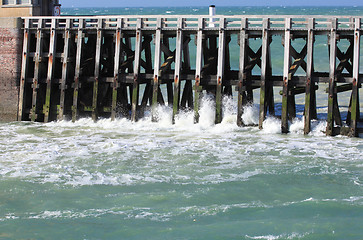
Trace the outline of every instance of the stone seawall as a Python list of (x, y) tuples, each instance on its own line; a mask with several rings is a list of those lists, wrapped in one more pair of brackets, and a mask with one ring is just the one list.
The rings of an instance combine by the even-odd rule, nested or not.
[(22, 41), (23, 35), (21, 18), (0, 18), (0, 121), (13, 121), (17, 120), (18, 98), (19, 86), (19, 82), (21, 70), (21, 63)]

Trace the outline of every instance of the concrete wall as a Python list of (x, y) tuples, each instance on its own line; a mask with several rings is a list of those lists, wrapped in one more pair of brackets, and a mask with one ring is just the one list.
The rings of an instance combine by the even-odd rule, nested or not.
[(13, 121), (17, 120), (18, 98), (19, 86), (19, 82), (21, 70), (21, 60), (23, 31), (21, 30), (22, 24), (22, 20), (19, 18), (0, 18), (0, 121)]

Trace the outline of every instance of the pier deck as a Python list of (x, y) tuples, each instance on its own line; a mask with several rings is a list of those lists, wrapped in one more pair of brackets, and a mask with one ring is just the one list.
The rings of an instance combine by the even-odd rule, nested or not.
[[(242, 119), (244, 106), (253, 103), (253, 90), (259, 90), (259, 128), (267, 115), (275, 115), (274, 88), (281, 88), (281, 128), (283, 133), (288, 132), (289, 121), (296, 117), (295, 95), (305, 94), (304, 133), (309, 133), (311, 129), (311, 120), (317, 118), (316, 101), (316, 93), (319, 83), (328, 83), (327, 96), (328, 100), (327, 135), (346, 134), (354, 137), (359, 135), (360, 109), (359, 90), (363, 81), (363, 76), (360, 72), (360, 52), (362, 28), (362, 17), (342, 16), (212, 16), (152, 16), (109, 16), (31, 17), (23, 18), (24, 26), (23, 55), (20, 86), (18, 120), (47, 122), (55, 120), (70, 119), (74, 120), (83, 116), (91, 116), (95, 121), (100, 117), (126, 117), (136, 121), (143, 116), (146, 109), (150, 109), (153, 121), (157, 121), (157, 106), (166, 104), (173, 109), (173, 119), (180, 110), (189, 110), (195, 112), (195, 122), (199, 121), (200, 101), (202, 94), (210, 94), (215, 99), (216, 123), (220, 123), (222, 119), (222, 100), (224, 96), (235, 96), (238, 106), (236, 123), (240, 126), (246, 125)], [(315, 70), (314, 61), (315, 40), (317, 36), (326, 37), (329, 56), (327, 63), (329, 71), (319, 72)], [(280, 74), (274, 74), (275, 70), (271, 62), (275, 55), (271, 51), (271, 45), (276, 39), (278, 35), (282, 44), (283, 66)], [(347, 91), (351, 93), (350, 101), (346, 104), (349, 108), (346, 119), (342, 119), (338, 103), (338, 93)], [(338, 41), (347, 41), (347, 49), (340, 49)], [(238, 68), (231, 67), (232, 58), (239, 59)], [(293, 43), (300, 40), (300, 47)], [(296, 74), (301, 71), (305, 74)], [(254, 42), (254, 47), (249, 43)]]

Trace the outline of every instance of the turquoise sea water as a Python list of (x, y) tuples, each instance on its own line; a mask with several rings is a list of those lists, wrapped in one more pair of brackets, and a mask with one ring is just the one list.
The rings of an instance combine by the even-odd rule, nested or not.
[[(159, 107), (160, 122), (153, 123), (149, 116), (134, 124), (126, 119), (118, 119), (113, 122), (105, 118), (95, 123), (90, 119), (81, 119), (75, 123), (64, 121), (44, 124), (25, 122), (0, 123), (0, 239), (272, 239), (363, 239), (363, 138), (329, 137), (324, 136), (327, 96), (323, 85), (319, 90), (319, 120), (313, 122), (313, 130), (308, 136), (303, 136), (302, 107), (303, 99), (297, 99), (298, 118), (290, 123), (290, 134), (280, 135), (280, 120), (270, 117), (265, 120), (263, 130), (253, 127), (236, 127), (236, 100), (226, 99), (224, 103), (224, 115), (222, 124), (214, 125), (213, 102), (204, 98), (201, 110), (200, 124), (193, 124), (193, 113), (182, 113), (177, 117), (175, 125), (172, 124), (170, 109)], [(207, 14), (207, 8), (122, 8), (116, 9), (64, 9), (63, 14), (163, 14), (171, 10), (175, 14)], [(304, 8), (217, 8), (218, 14), (238, 14), (242, 10), (249, 14), (286, 14), (300, 12)], [(306, 8), (307, 13), (324, 14), (363, 15), (363, 8)], [(244, 122), (254, 123), (258, 122), (258, 105), (245, 108)], [(349, 98), (342, 96), (342, 100), (348, 103)]]

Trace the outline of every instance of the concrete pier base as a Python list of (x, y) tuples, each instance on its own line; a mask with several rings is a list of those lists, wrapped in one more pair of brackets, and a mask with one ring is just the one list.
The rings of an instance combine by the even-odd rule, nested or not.
[(17, 121), (19, 83), (21, 68), (22, 37), (23, 38), (22, 22), (21, 18), (0, 18), (0, 121)]

